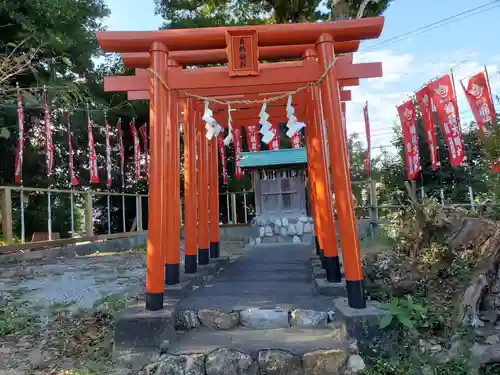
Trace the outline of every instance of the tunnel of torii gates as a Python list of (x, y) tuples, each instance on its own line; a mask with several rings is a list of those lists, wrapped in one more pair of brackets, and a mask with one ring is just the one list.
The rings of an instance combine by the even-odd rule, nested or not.
[[(97, 32), (97, 39), (103, 51), (121, 53), (127, 67), (137, 68), (135, 76), (105, 77), (105, 91), (127, 91), (129, 99), (150, 99), (150, 179), (146, 287), (146, 310), (162, 310), (165, 288), (180, 283), (180, 122), (184, 132), (184, 182), (185, 274), (197, 273), (197, 264), (205, 265), (219, 256), (218, 138), (207, 139), (202, 118), (205, 98), (209, 98), (213, 116), (221, 126), (228, 126), (227, 102), (231, 102), (231, 116), (233, 126), (257, 125), (263, 100), (269, 100), (267, 110), (271, 122), (286, 122), (286, 95), (292, 91), (297, 120), (306, 123), (305, 131), (310, 198), (315, 231), (323, 256), (329, 282), (340, 282), (341, 278), (332, 201), (331, 185), (334, 191), (349, 306), (360, 309), (366, 307), (362, 271), (347, 156), (346, 136), (342, 122), (342, 111), (352, 94), (344, 88), (358, 85), (360, 79), (382, 77), (382, 63), (354, 64), (350, 54), (357, 51), (361, 40), (379, 38), (384, 22), (383, 17), (331, 22), (165, 30), (142, 32)], [(192, 66), (209, 64), (227, 64), (227, 66), (196, 68)]]

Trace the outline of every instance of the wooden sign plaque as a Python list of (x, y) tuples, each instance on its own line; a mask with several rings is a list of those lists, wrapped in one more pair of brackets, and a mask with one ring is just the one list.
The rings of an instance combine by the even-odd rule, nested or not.
[(259, 74), (259, 67), (258, 38), (258, 34), (256, 30), (226, 30), (226, 36), (229, 76), (255, 76)]

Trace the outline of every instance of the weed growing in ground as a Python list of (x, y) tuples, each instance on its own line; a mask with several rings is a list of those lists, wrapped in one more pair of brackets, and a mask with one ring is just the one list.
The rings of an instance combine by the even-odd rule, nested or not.
[(50, 306), (50, 310), (54, 313), (55, 313), (66, 310), (70, 307), (74, 305), (77, 301), (73, 300), (69, 301), (62, 301), (55, 303)]
[(118, 294), (113, 294), (102, 298), (96, 301), (93, 306), (93, 309), (98, 310), (110, 311), (112, 314), (124, 309), (127, 306), (128, 298), (122, 295)]
[(20, 304), (6, 304), (4, 306), (0, 306), (0, 337), (2, 338), (6, 336), (13, 336), (18, 337), (26, 335), (34, 335), (39, 333), (40, 324), (40, 320), (38, 316), (27, 313), (24, 305)]
[[(420, 357), (416, 360), (415, 358), (410, 358), (386, 360), (379, 359), (377, 360), (365, 370), (364, 375), (471, 375), (472, 373), (467, 363), (467, 361), (463, 360), (452, 361), (445, 364), (436, 364), (429, 361), (425, 358)], [(484, 373), (483, 375), (498, 375), (498, 373)]]

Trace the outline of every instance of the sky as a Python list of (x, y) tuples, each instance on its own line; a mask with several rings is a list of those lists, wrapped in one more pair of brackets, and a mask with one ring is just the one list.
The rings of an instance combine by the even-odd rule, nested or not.
[[(347, 104), (347, 127), (349, 133), (359, 132), (364, 142), (365, 134), (362, 107), (368, 101), (372, 138), (373, 154), (377, 154), (380, 146), (390, 146), (395, 122), (399, 124), (395, 108), (426, 83), (440, 75), (447, 73), (452, 69), (457, 90), (458, 103), (462, 124), (473, 119), (458, 81), (487, 67), (493, 93), (500, 96), (500, 42), (498, 38), (498, 23), (500, 19), (500, 0), (484, 8), (461, 15), (424, 32), (416, 32), (406, 36), (402, 35), (455, 15), (492, 2), (492, 0), (394, 0), (384, 14), (385, 22), (382, 34), (378, 39), (362, 42), (359, 52), (355, 54), (354, 62), (382, 62), (384, 74), (383, 78), (363, 80), (359, 87), (352, 88), (352, 101)], [(104, 21), (109, 30), (148, 30), (157, 29), (163, 22), (162, 18), (154, 15), (154, 0), (106, 0), (107, 4), (111, 10), (111, 16)], [(467, 84), (467, 78), (463, 82)]]

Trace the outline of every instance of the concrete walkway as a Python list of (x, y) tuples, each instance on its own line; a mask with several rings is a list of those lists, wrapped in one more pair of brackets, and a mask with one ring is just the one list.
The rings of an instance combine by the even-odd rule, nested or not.
[(309, 245), (297, 244), (269, 244), (246, 250), (244, 254), (210, 281), (192, 293), (180, 302), (180, 309), (202, 309), (213, 308), (223, 311), (237, 310), (254, 307), (266, 309), (280, 307), (287, 309), (309, 309), (327, 311), (332, 307), (332, 298), (318, 295), (313, 290), (311, 271), (309, 260), (314, 253), (313, 247)]

